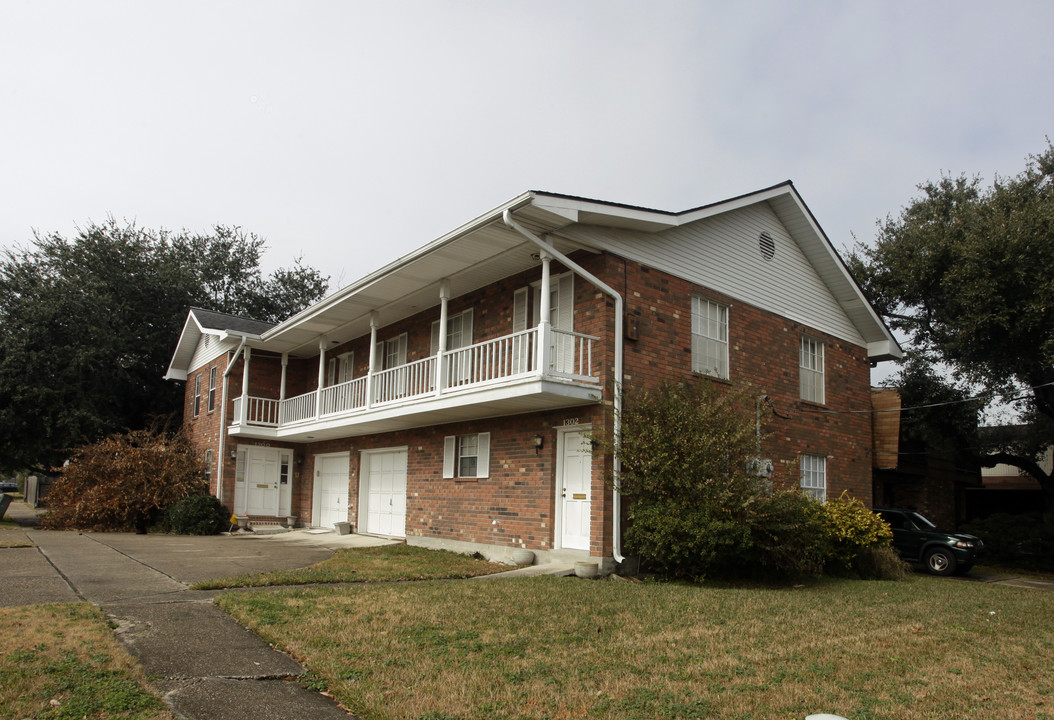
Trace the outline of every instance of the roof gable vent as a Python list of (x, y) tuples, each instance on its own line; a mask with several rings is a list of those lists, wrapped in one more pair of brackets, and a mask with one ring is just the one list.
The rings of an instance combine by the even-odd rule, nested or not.
[(762, 232), (759, 236), (759, 249), (762, 256), (765, 260), (771, 260), (775, 254), (775, 239), (767, 232)]

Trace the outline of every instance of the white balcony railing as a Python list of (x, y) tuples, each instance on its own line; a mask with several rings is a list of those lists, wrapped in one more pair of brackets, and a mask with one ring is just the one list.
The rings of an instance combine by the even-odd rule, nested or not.
[(313, 391), (282, 401), (280, 415), (282, 425), (292, 424), (315, 419), (317, 410), (317, 391)]
[(540, 328), (533, 328), (443, 353), (440, 387), (437, 394), (436, 381), (438, 356), (433, 356), (324, 388), (319, 399), (318, 390), (281, 401), (248, 396), (245, 419), (240, 412), (244, 398), (234, 399), (234, 423), (278, 427), (346, 414), (365, 412), (376, 406), (385, 406), (505, 382), (539, 373), (537, 368), (546, 365), (548, 376), (580, 382), (600, 383), (593, 369), (593, 345), (599, 338), (574, 332), (550, 329), (544, 347), (539, 344)]

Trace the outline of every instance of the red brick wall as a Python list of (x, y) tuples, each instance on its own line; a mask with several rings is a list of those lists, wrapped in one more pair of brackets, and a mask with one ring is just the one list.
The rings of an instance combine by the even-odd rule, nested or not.
[[(537, 550), (552, 550), (555, 509), (555, 466), (558, 429), (571, 422), (600, 425), (601, 408), (595, 406), (445, 425), (312, 444), (307, 447), (300, 491), (308, 499), (313, 491), (314, 454), (350, 452), (349, 521), (358, 526), (361, 451), (407, 446), (407, 535), (511, 547), (525, 546)], [(445, 436), (491, 432), (489, 478), (442, 478)], [(610, 492), (604, 478), (605, 460), (596, 452), (593, 459), (591, 552), (595, 555), (611, 553), (610, 526), (602, 522), (610, 503)], [(531, 440), (535, 434), (543, 436), (543, 448), (536, 453)]]
[[(626, 297), (626, 319), (634, 323), (638, 338), (626, 341), (623, 382), (627, 391), (673, 378), (694, 378), (700, 382), (720, 382), (691, 372), (691, 298), (694, 293), (729, 306), (730, 382), (748, 382), (769, 396), (778, 414), (770, 417), (764, 428), (763, 455), (774, 460), (777, 482), (798, 484), (798, 457), (804, 453), (827, 456), (828, 497), (835, 497), (844, 489), (869, 501), (871, 492), (870, 421), (865, 411), (869, 408), (869, 369), (865, 350), (702, 287), (612, 255), (581, 252), (574, 259)], [(351, 451), (351, 522), (357, 522), (359, 451), (407, 445), (409, 461), (407, 534), (471, 542), (548, 549), (553, 541), (556, 428), (573, 416), (601, 431), (603, 405), (362, 437), (292, 447), (304, 460), (294, 487), (293, 511), (305, 521), (310, 520), (315, 453)], [(451, 315), (473, 307), (473, 342), (511, 333), (513, 291), (541, 278), (540, 267), (504, 279), (448, 303)], [(613, 300), (579, 276), (575, 276), (575, 331), (605, 338), (594, 347), (593, 363), (604, 381), (605, 399), (610, 403), (614, 386)], [(491, 478), (474, 481), (442, 480), (443, 436), (491, 431)], [(802, 333), (825, 342), (826, 405), (816, 405), (798, 400), (798, 351)], [(611, 460), (594, 456), (592, 554), (611, 554), (610, 491), (603, 482)], [(431, 322), (440, 318), (438, 305), (378, 331), (380, 341), (408, 332), (408, 361), (425, 357), (430, 353)], [(277, 398), (281, 375), (280, 357), (254, 351), (250, 363), (250, 395)], [(318, 359), (289, 359), (287, 398), (313, 389), (317, 386)], [(369, 356), (369, 335), (327, 350), (328, 358), (354, 350), (356, 378), (366, 373)], [(218, 436), (218, 414), (187, 424), (202, 442), (213, 442)], [(224, 457), (224, 500), (233, 504), (234, 461), (229, 456), (230, 442)], [(241, 393), (241, 360), (229, 376), (230, 400)], [(528, 440), (535, 432), (545, 437), (545, 449), (536, 456)], [(188, 419), (193, 393), (193, 374), (187, 384)], [(553, 274), (564, 270), (554, 261)]]
[[(626, 340), (625, 383), (627, 391), (673, 378), (696, 378), (702, 382), (725, 382), (691, 372), (691, 298), (694, 293), (729, 307), (729, 382), (753, 384), (758, 395), (767, 394), (779, 416), (771, 414), (764, 426), (763, 455), (773, 460), (776, 467), (775, 482), (798, 484), (798, 458), (802, 453), (827, 456), (828, 497), (835, 497), (845, 489), (869, 503), (871, 494), (869, 365), (865, 348), (846, 343), (831, 336), (673, 276), (610, 255), (606, 257), (604, 280), (615, 287), (626, 287), (627, 315), (638, 323), (638, 340)], [(802, 334), (825, 342), (825, 404), (819, 405), (799, 400), (799, 351)]]
[[(215, 494), (219, 459), (219, 442), (221, 430), (221, 409), (223, 393), (223, 374), (227, 366), (227, 355), (224, 354), (200, 368), (189, 373), (185, 386), (184, 421), (184, 430), (193, 445), (204, 455), (207, 449), (213, 449), (213, 462), (210, 471), (210, 493)], [(216, 368), (217, 380), (214, 409), (210, 412), (208, 408), (209, 378), (211, 368)], [(194, 407), (195, 381), (196, 377), (201, 377), (201, 396), (198, 415), (194, 417)]]

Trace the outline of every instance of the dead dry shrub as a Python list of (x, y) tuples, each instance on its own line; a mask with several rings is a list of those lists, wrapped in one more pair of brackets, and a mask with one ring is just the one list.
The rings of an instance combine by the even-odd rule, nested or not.
[(171, 436), (158, 428), (116, 434), (96, 443), (77, 448), (65, 467), (58, 469), (61, 474), (48, 496), (49, 511), (41, 526), (50, 529), (131, 530), (145, 532), (150, 522), (166, 508), (186, 496), (207, 492), (203, 461), (181, 432)]

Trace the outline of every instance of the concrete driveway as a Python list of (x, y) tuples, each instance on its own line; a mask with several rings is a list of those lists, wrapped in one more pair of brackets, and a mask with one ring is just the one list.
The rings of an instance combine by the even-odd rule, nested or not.
[(188, 585), (204, 580), (244, 573), (303, 567), (330, 557), (334, 548), (382, 544), (388, 541), (358, 536), (317, 535), (302, 531), (268, 536), (225, 536), (197, 537), (39, 530), (27, 525), (20, 531), (35, 547), (0, 549), (0, 606), (82, 601), (94, 602), (115, 623), (117, 636), (140, 663), (166, 702), (184, 717), (200, 720), (216, 718), (258, 720), (309, 717), (325, 720), (350, 717), (332, 699), (304, 689), (295, 680), (306, 671), (300, 664), (267, 644), (216, 608), (211, 602), (216, 592), (191, 591)]

